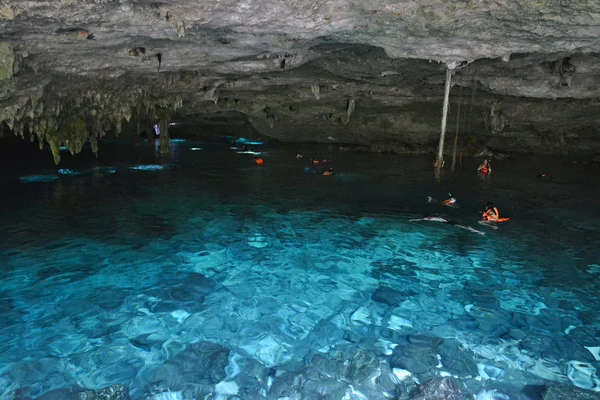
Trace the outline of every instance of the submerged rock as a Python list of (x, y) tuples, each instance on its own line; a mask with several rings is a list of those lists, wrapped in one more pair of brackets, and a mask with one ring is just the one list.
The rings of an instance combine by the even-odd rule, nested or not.
[(550, 386), (543, 394), (543, 400), (597, 400), (600, 398), (600, 394), (597, 392), (590, 391), (578, 388), (573, 386), (563, 385), (558, 385), (554, 386)]
[(392, 306), (397, 306), (400, 302), (403, 297), (401, 293), (395, 290), (385, 286), (381, 286), (373, 293), (372, 300), (383, 303)]
[(436, 347), (441, 343), (442, 339), (436, 337), (411, 335), (405, 337), (405, 342), (400, 342), (398, 346), (394, 348), (393, 352), (390, 358), (390, 365), (395, 368), (406, 370), (422, 379), (426, 379), (432, 376), (432, 369), (438, 365), (438, 360), (436, 354)]
[(205, 383), (212, 384), (216, 384), (225, 380), (226, 376), (225, 368), (229, 363), (229, 349), (220, 345), (208, 342), (199, 342), (189, 346), (183, 351), (175, 356), (168, 364), (175, 366), (181, 376), (182, 381), (197, 384)]
[(463, 388), (461, 383), (452, 378), (446, 377), (442, 378), (435, 378), (419, 386), (418, 393), (410, 400), (472, 400), (472, 395), (468, 394)]
[(474, 360), (475, 355), (472, 351), (465, 348), (461, 343), (454, 339), (446, 339), (435, 349), (440, 356), (443, 370), (447, 371), (454, 375), (461, 376), (476, 376), (478, 372), (477, 366)]
[[(43, 395), (36, 400), (129, 400), (129, 390), (125, 387), (121, 385), (112, 385), (106, 388), (97, 390), (89, 390), (80, 388), (62, 389), (54, 390)], [(22, 400), (19, 398), (15, 398), (15, 400)], [(27, 398), (21, 398), (24, 400)]]

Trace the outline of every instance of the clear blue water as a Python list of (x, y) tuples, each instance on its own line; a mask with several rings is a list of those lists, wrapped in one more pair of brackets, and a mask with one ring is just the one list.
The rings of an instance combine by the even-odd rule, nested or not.
[[(484, 181), (475, 174), (478, 160), (463, 160), (465, 169), (435, 182), (429, 157), (406, 157), (341, 153), (327, 147), (296, 147), (270, 143), (249, 146), (266, 160), (263, 166), (254, 165), (251, 154), (241, 154), (227, 142), (171, 142), (172, 163), (158, 165), (152, 145), (135, 149), (119, 143), (103, 143), (99, 160), (84, 154), (74, 158), (64, 153), (60, 171), (51, 164), (51, 156), (24, 149), (2, 156), (0, 225), (0, 398), (38, 398), (57, 389), (77, 387), (100, 389), (116, 383), (128, 387), (131, 399), (261, 398), (408, 399), (412, 390), (432, 377), (451, 376), (459, 380), (469, 394), (522, 400), (529, 388), (552, 384), (574, 386), (598, 394), (599, 337), (600, 220), (596, 213), (600, 189), (598, 171), (563, 159), (525, 158), (494, 162), (494, 173)], [(476, 223), (487, 200), (492, 200), (510, 221), (495, 230)], [(329, 157), (336, 174), (329, 178), (316, 173), (309, 160)], [(448, 224), (409, 220), (438, 214), (486, 234), (479, 234)], [(427, 203), (427, 196), (443, 199), (450, 190), (462, 207), (453, 209)], [(555, 177), (554, 182), (535, 179), (541, 171)]]

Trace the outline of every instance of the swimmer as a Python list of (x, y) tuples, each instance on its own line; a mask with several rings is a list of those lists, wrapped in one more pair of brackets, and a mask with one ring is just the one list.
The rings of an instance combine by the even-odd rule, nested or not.
[(320, 163), (320, 160), (316, 159), (312, 159), (312, 164), (317, 165)]
[[(436, 159), (433, 164), (433, 169), (438, 168), (439, 164), (439, 160), (437, 159)], [(442, 161), (441, 165), (442, 169), (445, 164), (445, 161)]]
[(302, 153), (299, 153), (296, 155), (296, 159), (302, 159), (303, 157)]
[(426, 218), (414, 219), (408, 220), (411, 222), (427, 221), (434, 222), (447, 223), (447, 224), (455, 226), (459, 228), (467, 230), (471, 232), (476, 233), (480, 235), (485, 235), (485, 233), (477, 230), (468, 226), (460, 225), (459, 225), (452, 221), (441, 217), (424, 217)]
[(502, 223), (507, 221), (510, 219), (508, 218), (500, 218), (498, 209), (492, 202), (488, 202), (486, 205), (486, 211), (483, 212), (482, 216), (482, 220), (481, 222), (494, 224), (498, 223)]
[(489, 164), (487, 159), (484, 159), (483, 164), (480, 165), (477, 170), (478, 173), (484, 174), (484, 175), (492, 172), (491, 165)]
[(437, 203), (437, 199), (434, 198), (430, 196), (428, 196), (427, 204), (428, 202), (428, 204)]
[(256, 165), (263, 165), (264, 161), (263, 159), (257, 156), (254, 156), (254, 161)]
[(488, 222), (494, 222), (498, 220), (499, 218), (499, 212), (492, 202), (487, 202), (486, 207), (486, 211), (483, 212), (482, 216), (482, 220)]
[(324, 164), (329, 162), (330, 161), (327, 157), (326, 159), (324, 159), (320, 162)]
[(334, 172), (332, 168), (328, 168), (330, 169), (326, 171), (322, 174), (325, 176), (330, 176), (334, 175)]
[(544, 182), (560, 183), (564, 183), (564, 181), (559, 180), (556, 178), (545, 173), (542, 173), (537, 175), (537, 179)]
[(455, 197), (454, 198), (450, 192), (448, 195), (451, 196), (447, 199), (442, 201), (441, 204), (445, 206), (456, 208), (460, 207), (459, 206)]

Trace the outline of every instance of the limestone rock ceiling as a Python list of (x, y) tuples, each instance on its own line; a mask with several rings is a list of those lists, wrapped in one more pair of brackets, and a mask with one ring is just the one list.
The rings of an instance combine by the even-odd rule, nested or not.
[(124, 121), (147, 123), (160, 120), (166, 130), (170, 118), (200, 125), (235, 126), (245, 121), (262, 133), (285, 140), (299, 140), (365, 144), (398, 142), (407, 151), (429, 150), (438, 135), (445, 61), (461, 61), (465, 66), (454, 72), (449, 127), (457, 126), (474, 148), (483, 144), (508, 150), (578, 151), (596, 143), (600, 120), (598, 113), (600, 90), (600, 3), (596, 0), (455, 0), (372, 1), (244, 0), (148, 2), (95, 0), (28, 1), (0, 0), (0, 119), (3, 130), (25, 135), (55, 148), (64, 144), (77, 153), (86, 141), (119, 132)]

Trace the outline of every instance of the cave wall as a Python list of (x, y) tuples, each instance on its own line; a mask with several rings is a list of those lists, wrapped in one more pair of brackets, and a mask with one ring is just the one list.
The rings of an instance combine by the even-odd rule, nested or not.
[[(207, 76), (195, 71), (166, 72), (148, 79), (128, 78), (95, 80), (89, 77), (81, 77), (64, 87), (52, 81), (42, 81), (36, 86), (13, 90), (0, 104), (0, 118), (6, 131), (50, 145), (59, 158), (58, 146), (64, 145), (77, 154), (88, 139), (96, 152), (98, 139), (106, 135), (119, 135), (123, 122), (133, 119), (146, 127), (162, 121), (163, 130), (171, 120), (184, 124), (205, 127), (194, 131), (200, 134), (213, 129), (226, 133), (242, 132), (251, 126), (259, 133), (284, 141), (294, 141), (359, 144), (397, 152), (431, 152), (438, 144), (445, 64), (423, 60), (389, 58), (382, 49), (367, 46), (347, 45), (315, 47), (322, 55), (296, 69), (233, 77)], [(497, 151), (570, 154), (598, 152), (600, 119), (597, 112), (600, 101), (595, 96), (600, 76), (598, 55), (522, 55), (506, 62), (499, 60), (480, 60), (469, 64), (454, 72), (448, 125), (449, 139), (458, 131), (466, 153), (476, 153), (486, 146)]]

